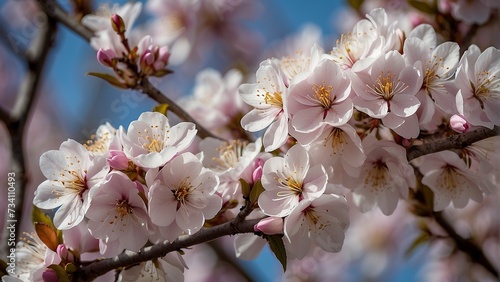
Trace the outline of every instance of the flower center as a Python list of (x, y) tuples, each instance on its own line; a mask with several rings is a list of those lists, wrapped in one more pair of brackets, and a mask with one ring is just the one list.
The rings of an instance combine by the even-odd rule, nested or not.
[(327, 143), (330, 142), (332, 150), (332, 153), (329, 155), (331, 156), (343, 151), (344, 145), (347, 145), (347, 141), (342, 133), (344, 132), (341, 129), (337, 128), (333, 128), (325, 140), (324, 145), (326, 148)]
[(453, 191), (454, 190), (458, 187), (458, 182), (456, 178), (457, 174), (455, 169), (454, 167), (450, 165), (446, 165), (446, 166), (443, 170), (442, 176), (439, 180), (438, 186), (443, 188), (449, 191)]
[(122, 218), (128, 215), (133, 213), (133, 209), (130, 206), (126, 200), (120, 200), (116, 202), (116, 211), (120, 218)]
[(283, 108), (282, 93), (280, 92), (276, 92), (270, 93), (272, 92), (266, 92), (266, 94), (264, 98), (265, 103), (279, 108)]
[(225, 143), (218, 149), (220, 156), (219, 158), (213, 158), (213, 161), (218, 165), (217, 169), (224, 171), (228, 169), (236, 167), (237, 164), (245, 149), (248, 144), (248, 142), (241, 140), (234, 140), (229, 144)]
[(367, 84), (366, 86), (371, 90), (371, 92), (381, 97), (387, 101), (391, 100), (394, 95), (401, 93), (409, 87), (409, 86), (404, 83), (400, 79), (394, 80), (396, 74), (388, 70), (385, 75), (383, 70), (378, 77), (375, 83), (371, 86)]
[(191, 192), (191, 191), (193, 188), (189, 179), (190, 178), (188, 175), (188, 177), (180, 181), (178, 186), (176, 190), (173, 190), (174, 195), (179, 202), (183, 203), (188, 199), (186, 199), (189, 195)]
[(87, 140), (85, 145), (83, 146), (90, 152), (100, 154), (104, 154), (107, 150), (107, 149), (112, 137), (109, 132), (104, 132), (106, 133), (102, 134), (96, 138), (96, 135), (92, 135), (90, 140)]
[(388, 169), (386, 165), (382, 160), (377, 160), (373, 165), (372, 169), (370, 170), (365, 178), (364, 184), (367, 185), (371, 186), (373, 191), (377, 192), (380, 191), (389, 184), (389, 177), (387, 173)]
[(333, 86), (325, 86), (325, 82), (324, 81), (322, 86), (319, 86), (314, 84), (312, 87), (315, 92), (315, 97), (316, 99), (322, 107), (326, 110), (330, 109), (332, 105), (332, 101), (330, 97), (330, 95), (333, 90)]
[(477, 85), (474, 85), (471, 81), (470, 83), (474, 94), (476, 98), (479, 102), (482, 108), (484, 109), (484, 100), (492, 97), (492, 96), (500, 98), (500, 79), (495, 76), (497, 75), (492, 75), (487, 71), (482, 71), (477, 76)]

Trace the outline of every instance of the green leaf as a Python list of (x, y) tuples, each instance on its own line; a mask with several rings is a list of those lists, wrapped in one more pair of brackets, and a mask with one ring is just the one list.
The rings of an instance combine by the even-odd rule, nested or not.
[(53, 223), (52, 219), (40, 209), (37, 207), (33, 205), (32, 212), (32, 222), (35, 226), (38, 223), (43, 223), (47, 225), (56, 232), (57, 236), (58, 242), (61, 243), (63, 242), (62, 233), (62, 231), (57, 229)]
[(120, 88), (124, 89), (128, 89), (129, 87), (129, 86), (119, 81), (115, 76), (108, 74), (102, 73), (90, 72), (86, 75), (94, 76), (102, 79), (114, 86)]
[(153, 107), (153, 112), (157, 112), (162, 114), (166, 116), (167, 115), (167, 111), (169, 106), (169, 104), (165, 103), (161, 104), (159, 104)]
[(242, 194), (244, 197), (248, 197), (250, 193), (250, 187), (249, 185), (244, 179), (240, 178), (239, 181), (241, 185)]
[(153, 74), (153, 76), (158, 77), (162, 77), (169, 74), (173, 73), (173, 71), (168, 69), (165, 69), (157, 71)]
[(258, 180), (253, 186), (250, 191), (250, 200), (253, 205), (257, 204), (258, 203), (258, 199), (261, 193), (265, 190), (262, 185), (260, 180)]
[(353, 9), (358, 10), (360, 9), (363, 4), (364, 0), (348, 0), (349, 7), (350, 5)]
[(44, 223), (40, 222), (36, 222), (35, 225), (35, 230), (38, 236), (43, 243), (50, 249), (55, 252), (56, 252), (59, 242), (56, 230)]
[(57, 274), (57, 275), (59, 279), (59, 282), (71, 282), (68, 277), (68, 275), (63, 267), (59, 265), (53, 264), (47, 267), (51, 269)]
[(414, 251), (421, 245), (425, 243), (429, 240), (430, 237), (428, 233), (422, 233), (417, 237), (416, 237), (414, 241), (412, 243), (408, 248), (405, 253), (405, 257), (408, 258), (409, 258)]
[(286, 270), (287, 263), (287, 259), (286, 250), (283, 241), (283, 235), (281, 234), (277, 234), (275, 235), (267, 235), (264, 237), (268, 242), (271, 250), (282, 265), (284, 273)]
[(425, 1), (412, 0), (408, 0), (408, 2), (411, 6), (420, 11), (427, 14), (436, 14), (438, 10), (437, 5), (433, 5)]

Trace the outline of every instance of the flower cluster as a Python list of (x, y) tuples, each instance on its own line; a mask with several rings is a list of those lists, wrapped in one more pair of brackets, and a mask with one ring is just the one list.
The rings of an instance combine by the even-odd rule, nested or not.
[[(263, 143), (266, 151), (285, 150), (292, 140), (309, 152), (311, 166), (323, 165), (329, 183), (352, 190), (355, 205), (363, 212), (378, 206), (386, 216), (393, 213), (399, 200), (408, 198), (410, 188), (416, 188), (416, 179), (413, 168), (406, 158), (406, 147), (427, 142), (424, 137), (438, 132), (438, 128), (444, 126), (461, 133), (479, 126), (490, 128), (500, 125), (500, 79), (500, 50), (491, 47), (482, 52), (473, 44), (460, 59), (458, 43), (445, 42), (438, 45), (434, 29), (428, 24), (419, 25), (406, 35), (396, 22), (390, 23), (384, 9), (375, 9), (355, 25), (351, 32), (342, 36), (330, 52), (325, 52), (316, 46), (312, 47), (308, 57), (302, 60), (270, 59), (263, 61), (256, 73), (256, 83), (244, 84), (239, 89), (242, 100), (254, 108), (240, 120), (244, 129), (255, 132), (265, 129)], [(484, 171), (468, 166), (468, 154), (446, 151), (414, 162), (423, 175), (423, 183), (433, 190), (436, 196), (434, 210), (443, 210), (452, 200), (456, 207), (464, 207), (468, 200), (481, 201), (483, 192), (490, 192), (489, 187), (498, 186), (497, 180), (477, 181)], [(482, 148), (482, 153), (490, 157), (497, 154), (494, 147)], [(299, 201), (286, 199), (281, 192), (279, 199), (290, 205)], [(279, 213), (275, 211), (268, 214), (283, 216), (287, 206)], [(275, 198), (272, 202), (275, 210), (278, 202)], [(297, 196), (302, 190), (292, 189)], [(441, 162), (431, 160), (439, 158)]]
[[(56, 281), (63, 274), (71, 276), (85, 262), (129, 252), (139, 253), (146, 247), (161, 242), (173, 242), (183, 236), (192, 236), (204, 229), (230, 222), (235, 225), (245, 220), (255, 220), (254, 233), (241, 235), (234, 242), (237, 255), (244, 258), (255, 257), (267, 240), (273, 249), (283, 247), (287, 254), (284, 260), (303, 259), (311, 250), (319, 248), (327, 252), (340, 252), (350, 221), (348, 198), (363, 213), (376, 209), (387, 215), (394, 214), (400, 200), (413, 197), (423, 189), (430, 190), (432, 211), (442, 211), (452, 203), (457, 208), (465, 208), (470, 200), (481, 202), (485, 194), (495, 193), (499, 186), (498, 169), (500, 154), (494, 143), (500, 139), (493, 136), (456, 151), (446, 150), (408, 161), (407, 152), (411, 146), (425, 144), (434, 138), (452, 136), (482, 127), (490, 129), (500, 126), (500, 50), (492, 47), (482, 51), (474, 44), (461, 54), (456, 42), (439, 42), (434, 28), (427, 24), (419, 25), (408, 32), (396, 22), (390, 22), (385, 9), (374, 9), (328, 51), (316, 45), (285, 57), (266, 59), (260, 63), (253, 82), (245, 82), (241, 72), (232, 69), (224, 77), (215, 70), (205, 70), (197, 76), (192, 98), (182, 100), (181, 105), (200, 123), (182, 122), (173, 125), (165, 113), (144, 112), (126, 128), (102, 124), (93, 139), (84, 144), (70, 139), (62, 143), (58, 149), (45, 152), (40, 159), (40, 168), (46, 179), (37, 188), (33, 203), (37, 208), (54, 212), (53, 219), (39, 226), (37, 231), (43, 244), (33, 235), (33, 241), (17, 246), (24, 253), (37, 255), (22, 266), (20, 278), (43, 281)], [(155, 44), (152, 36), (145, 36), (137, 42), (129, 30), (141, 9), (141, 2), (102, 10), (100, 15), (87, 15), (82, 22), (96, 32), (91, 42), (102, 65), (113, 69), (116, 76), (94, 74), (119, 87), (132, 88), (149, 76), (161, 77), (169, 73), (170, 49), (179, 63), (196, 52), (189, 30), (198, 21), (189, 10), (199, 11), (219, 23), (228, 21), (224, 0), (213, 7), (199, 1), (149, 1), (149, 9), (168, 18), (167, 27), (176, 31), (170, 38), (153, 37), (170, 47)], [(186, 266), (180, 250), (109, 274), (119, 281), (136, 281), (140, 276), (158, 280), (182, 280)], [(196, 137), (200, 125), (229, 140)], [(230, 27), (222, 24), (219, 28), (230, 34), (235, 33)], [(245, 131), (263, 133), (253, 140)], [(166, 10), (154, 10), (159, 2), (170, 8)]]

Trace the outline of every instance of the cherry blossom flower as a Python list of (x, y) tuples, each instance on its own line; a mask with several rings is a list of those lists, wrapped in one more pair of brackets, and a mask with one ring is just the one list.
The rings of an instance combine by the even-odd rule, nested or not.
[(425, 156), (419, 168), (423, 175), (422, 183), (430, 188), (434, 193), (434, 211), (440, 211), (444, 209), (452, 202), (456, 208), (462, 208), (466, 206), (470, 199), (480, 203), (483, 199), (483, 195), (479, 186), (479, 181), (471, 172), (467, 167), (464, 161), (460, 159), (458, 155), (450, 151), (443, 151)]
[(300, 202), (293, 210), (290, 215), (285, 218), (284, 225), (284, 229), (286, 241), (293, 247), (287, 249), (291, 256), (301, 260), (312, 247), (313, 244), (328, 252), (339, 252), (342, 247), (346, 230), (349, 225), (349, 220), (348, 207), (345, 198), (332, 194), (325, 194), (315, 199), (310, 198)]
[(272, 151), (280, 147), (286, 142), (288, 135), (288, 114), (286, 105), (288, 97), (288, 89), (285, 85), (283, 80), (282, 73), (276, 63), (269, 59), (262, 62), (256, 73), (257, 83), (246, 84), (240, 85), (239, 92), (243, 101), (254, 108), (242, 118), (241, 123), (242, 127), (247, 131), (256, 132), (268, 127), (263, 136), (263, 143), (267, 152)]
[[(97, 129), (95, 134), (91, 136), (91, 139), (87, 141), (84, 145), (85, 147), (93, 156), (106, 155), (110, 149), (121, 149), (121, 145), (118, 137), (117, 136), (118, 130), (113, 127), (109, 122), (104, 124), (100, 125)], [(120, 126), (119, 130), (123, 130)]]
[(137, 252), (143, 247), (148, 240), (149, 234), (145, 224), (148, 220), (147, 209), (144, 201), (139, 194), (139, 182), (133, 182), (124, 174), (120, 172), (112, 172), (106, 177), (106, 181), (95, 194), (86, 215), (89, 219), (88, 228), (92, 236), (101, 240), (106, 239), (108, 244), (115, 241), (119, 242), (119, 249), (122, 250), (126, 249)]
[(197, 131), (194, 124), (189, 122), (182, 122), (170, 127), (168, 119), (165, 115), (155, 112), (145, 112), (140, 115), (138, 120), (134, 121), (129, 125), (127, 133), (122, 135), (122, 139), (123, 149), (128, 158), (137, 165), (144, 168), (154, 168), (162, 166), (170, 160), (177, 154), (188, 148), (194, 139)]
[[(428, 123), (434, 114), (436, 105), (446, 112), (451, 113), (457, 112), (454, 105), (455, 96), (449, 92), (445, 85), (449, 79), (453, 76), (457, 67), (459, 59), (459, 47), (457, 43), (453, 42), (445, 42), (435, 47), (428, 44), (424, 41), (418, 38), (409, 38), (405, 41), (404, 48), (404, 56), (409, 65), (417, 66), (418, 69), (423, 76), (423, 82), (422, 89), (427, 95), (420, 96), (421, 108), (418, 112), (421, 112), (420, 119), (420, 123)], [(420, 64), (415, 63), (420, 62)]]
[(274, 157), (266, 161), (263, 168), (262, 183), (265, 190), (259, 197), (259, 206), (266, 215), (278, 217), (287, 216), (303, 199), (313, 199), (322, 195), (325, 190), (328, 179), (326, 172), (322, 165), (310, 166), (309, 156), (306, 150), (300, 145), (296, 145), (289, 149), (285, 157)]
[(349, 97), (351, 93), (350, 81), (336, 63), (327, 59), (322, 59), (309, 75), (298, 82), (290, 85), (290, 90), (288, 107), (289, 113), (292, 117), (291, 122), (293, 127), (300, 132), (308, 133), (317, 129), (324, 124), (335, 126), (346, 124), (352, 115), (353, 109), (352, 101)]
[(377, 141), (369, 135), (363, 142), (365, 153), (367, 157), (364, 163), (361, 167), (361, 171), (358, 178), (350, 178), (345, 180), (343, 184), (348, 188), (353, 189), (353, 198), (355, 205), (359, 208), (361, 212), (365, 212), (377, 207), (386, 215), (391, 215), (397, 207), (398, 202), (400, 198), (407, 199), (409, 192), (409, 187), (415, 187), (415, 177), (413, 167), (409, 165), (406, 156), (406, 150), (392, 141), (384, 140)]
[(459, 89), (456, 98), (456, 103), (458, 111), (470, 124), (487, 127), (492, 129), (494, 125), (500, 125), (500, 50), (493, 47), (488, 48), (482, 53), (476, 45), (471, 45), (464, 54), (459, 64), (455, 80), (455, 86)]
[(185, 153), (178, 156), (164, 166), (159, 172), (154, 182), (150, 185), (150, 189), (148, 195), (149, 204), (148, 211), (152, 222), (159, 226), (170, 226), (174, 224), (178, 226), (180, 230), (190, 234), (196, 233), (203, 225), (206, 219), (210, 219), (214, 217), (221, 208), (221, 198), (215, 194), (219, 181), (217, 176), (211, 171), (203, 167), (201, 161), (191, 153)]
[(92, 193), (101, 183), (110, 169), (106, 162), (106, 158), (102, 157), (97, 157), (93, 158), (88, 150), (82, 144), (70, 139), (61, 144), (59, 150), (52, 150), (43, 154), (40, 159), (40, 168), (42, 172), (47, 179), (39, 185), (35, 193), (33, 204), (38, 207), (44, 209), (51, 209), (58, 208), (56, 212), (53, 220), (56, 227), (61, 230), (72, 228), (81, 222), (89, 207)]
[(352, 83), (353, 88), (357, 96), (353, 98), (354, 105), (358, 110), (367, 114), (371, 117), (381, 119), (383, 124), (405, 138), (416, 138), (420, 132), (417, 118), (415, 114), (420, 104), (419, 100), (415, 96), (422, 84), (422, 77), (419, 72), (415, 67), (406, 64), (404, 59), (401, 54), (396, 51), (391, 51), (374, 61), (369, 73), (365, 71), (351, 75)]
[(217, 190), (225, 201), (229, 198), (235, 198), (239, 199), (241, 195), (241, 186), (240, 179), (242, 178), (248, 183), (253, 183), (252, 175), (254, 168), (254, 163), (258, 157), (262, 160), (272, 157), (269, 153), (261, 153), (262, 145), (262, 141), (259, 137), (254, 143), (250, 143), (240, 140), (234, 140), (229, 143), (213, 138), (206, 138), (200, 142), (199, 146), (204, 155), (203, 164), (214, 172), (219, 178), (220, 183)]

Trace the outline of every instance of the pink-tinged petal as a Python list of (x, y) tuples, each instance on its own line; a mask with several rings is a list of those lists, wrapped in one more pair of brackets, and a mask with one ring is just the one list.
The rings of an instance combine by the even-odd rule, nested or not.
[(398, 116), (397, 116), (391, 112), (389, 112), (383, 119), (382, 117), (382, 122), (385, 126), (389, 128), (394, 129), (400, 126), (404, 123), (405, 120), (402, 118)]
[(265, 151), (268, 152), (276, 150), (284, 144), (288, 138), (288, 118), (282, 114), (276, 121), (271, 124), (264, 134), (263, 139), (263, 143), (265, 147)]
[(460, 57), (459, 45), (455, 42), (445, 42), (436, 47), (436, 48), (433, 52), (433, 56), (439, 60), (439, 67), (436, 71), (436, 75), (438, 75), (440, 79), (447, 79), (455, 73)]
[(384, 215), (392, 215), (397, 206), (399, 200), (399, 196), (396, 192), (390, 191), (386, 191), (386, 192), (379, 195), (377, 199), (378, 205), (378, 206)]
[(301, 227), (307, 228), (306, 220), (304, 216), (303, 211), (310, 206), (311, 200), (304, 200), (299, 203), (293, 210), (284, 220), (284, 233), (287, 240), (288, 238), (288, 242), (293, 244), (292, 239), (293, 236), (298, 233)]
[(321, 126), (323, 121), (323, 117), (326, 111), (321, 107), (308, 107), (299, 111), (293, 116), (292, 121), (292, 125), (298, 132), (309, 133), (315, 130)]
[(365, 113), (374, 118), (382, 118), (386, 116), (388, 112), (389, 108), (387, 103), (385, 100), (381, 99), (374, 100), (370, 101), (365, 100), (360, 97), (355, 97), (351, 100), (353, 100), (354, 107), (360, 111)]
[(45, 177), (50, 180), (55, 180), (59, 179), (61, 171), (63, 171), (66, 167), (66, 153), (62, 151), (51, 150), (43, 153), (40, 159), (39, 165), (42, 172)]
[(309, 169), (307, 175), (303, 181), (303, 192), (304, 198), (313, 199), (317, 198), (323, 194), (325, 190), (327, 184), (328, 178), (325, 170), (322, 165), (317, 165)]
[(490, 46), (492, 47), (487, 48), (478, 58), (475, 65), (474, 70), (476, 74), (478, 74), (487, 70), (491, 70), (498, 67), (500, 64), (500, 50), (495, 48), (495, 47)]
[(62, 230), (69, 229), (79, 224), (84, 218), (85, 212), (82, 208), (82, 203), (77, 195), (73, 199), (68, 199), (68, 203), (63, 205), (59, 208), (55, 214), (54, 219), (54, 224), (57, 229)]
[(176, 146), (178, 151), (184, 150), (191, 145), (196, 135), (197, 131), (194, 123), (188, 122), (181, 122), (170, 128), (169, 132), (165, 137), (165, 146)]
[(262, 92), (262, 95), (258, 94), (263, 90), (259, 90), (259, 85), (255, 83), (251, 84), (242, 84), (239, 88), (239, 93), (243, 101), (249, 105), (253, 107), (261, 109), (265, 109), (271, 107), (268, 103), (267, 105), (264, 100), (264, 95), (267, 93)]
[(179, 227), (190, 235), (195, 233), (203, 226), (205, 219), (203, 213), (199, 210), (191, 207), (187, 205), (181, 205), (176, 213), (176, 217), (175, 221)]
[(327, 112), (327, 114), (324, 120), (324, 123), (326, 123), (332, 126), (340, 126), (347, 123), (352, 116), (353, 110), (353, 104), (351, 100), (350, 99), (341, 103), (333, 105)]
[(148, 198), (149, 200), (148, 212), (152, 222), (159, 226), (167, 226), (171, 224), (175, 219), (175, 215), (177, 210), (177, 200), (172, 192), (167, 187), (163, 186), (157, 181), (150, 189)]
[(298, 144), (290, 148), (286, 154), (284, 159), (285, 159), (283, 170), (286, 174), (296, 174), (299, 180), (303, 180), (306, 176), (308, 172), (309, 166), (309, 156), (305, 148)]
[(500, 126), (500, 100), (498, 97), (497, 99), (491, 98), (493, 99), (489, 99), (485, 100), (484, 105), (484, 111), (489, 120), (493, 122), (495, 125)]
[[(400, 94), (396, 94), (396, 96), (401, 94), (414, 95), (421, 89), (423, 82), (423, 76), (415, 67), (411, 66), (408, 66), (399, 72), (399, 82), (400, 80), (407, 88)], [(398, 72), (393, 72), (397, 74), (398, 74)], [(417, 65), (419, 64), (418, 62)], [(392, 67), (391, 70), (392, 72)]]
[(299, 201), (299, 197), (294, 194), (291, 190), (282, 190), (264, 191), (259, 197), (259, 206), (262, 210), (264, 214), (271, 216), (282, 217), (289, 215), (292, 210), (298, 205)]
[(266, 110), (254, 109), (245, 115), (241, 120), (241, 124), (244, 129), (248, 131), (253, 132), (259, 131), (265, 128), (271, 124), (281, 112), (283, 109), (273, 108), (272, 109)]
[(217, 195), (213, 195), (207, 199), (209, 200), (209, 201), (204, 209), (202, 209), (203, 214), (206, 220), (207, 219), (211, 219), (221, 210), (222, 206), (222, 198)]
[[(414, 37), (421, 39), (424, 42), (431, 48), (434, 48), (436, 45), (436, 34), (434, 29), (431, 25), (427, 24), (420, 24), (411, 31), (409, 35), (407, 40)], [(405, 41), (405, 46), (406, 44), (409, 41)], [(406, 54), (406, 51), (403, 53)]]
[(405, 40), (404, 47), (404, 56), (409, 65), (413, 65), (414, 63), (418, 61), (422, 62), (426, 62), (428, 57), (429, 52), (431, 51), (429, 46), (419, 38), (409, 38)]
[(416, 138), (419, 136), (420, 130), (418, 119), (416, 115), (413, 115), (408, 117), (404, 118), (404, 123), (396, 128), (393, 129), (396, 133), (403, 137), (407, 139)]
[(145, 154), (138, 155), (137, 157), (132, 158), (132, 161), (137, 165), (141, 167), (148, 168), (155, 168), (163, 165), (174, 156), (177, 150), (173, 147), (169, 147), (164, 149), (161, 153), (155, 152), (153, 152)]
[(172, 242), (180, 236), (183, 232), (183, 230), (177, 225), (175, 221), (171, 224), (171, 225), (163, 227), (160, 227), (158, 228), (163, 238)]
[(411, 115), (415, 114), (420, 105), (420, 101), (414, 96), (408, 95), (396, 95), (391, 99), (390, 104), (390, 111), (394, 114), (400, 117), (407, 117)]

